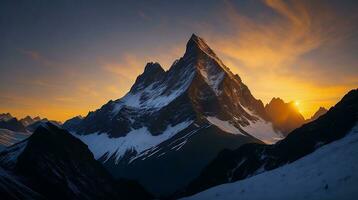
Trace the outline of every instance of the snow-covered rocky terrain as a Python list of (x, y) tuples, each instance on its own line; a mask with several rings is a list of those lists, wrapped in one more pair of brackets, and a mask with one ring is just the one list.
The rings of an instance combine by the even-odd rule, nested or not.
[[(15, 117), (14, 117), (9, 113), (4, 113), (0, 114), (0, 151), (7, 147), (12, 145), (25, 139), (29, 137), (32, 133), (39, 125), (43, 125), (50, 121), (46, 118), (42, 119), (38, 117), (33, 118), (29, 116), (27, 116), (19, 120)], [(62, 123), (58, 122), (51, 120), (50, 122), (56, 125), (60, 126), (61, 124)]]
[(345, 137), (320, 148), (313, 153), (306, 156), (296, 161), (273, 170), (262, 173), (237, 182), (225, 184), (214, 187), (195, 195), (184, 199), (187, 200), (212, 200), (216, 199), (221, 200), (259, 200), (263, 199), (268, 200), (286, 199), (299, 200), (305, 199), (310, 200), (316, 200), (320, 199), (331, 200), (352, 200), (358, 198), (358, 193), (357, 189), (358, 183), (358, 126), (355, 126), (351, 132)]
[[(262, 102), (254, 98), (248, 88), (238, 75), (233, 74), (223, 63), (202, 38), (192, 35), (187, 44), (184, 56), (174, 62), (167, 72), (157, 63), (148, 63), (145, 67), (143, 74), (139, 75), (129, 92), (123, 97), (114, 101), (110, 101), (97, 110), (89, 113), (85, 118), (73, 118), (65, 124), (65, 128), (69, 124), (68, 130), (88, 145), (96, 159), (100, 160), (115, 177), (124, 177), (139, 180), (154, 193), (161, 194), (173, 192), (186, 184), (199, 173), (202, 168), (224, 148), (234, 149), (247, 142), (266, 143), (270, 144), (282, 139), (281, 133), (274, 130), (267, 116)], [(168, 174), (162, 184), (170, 180), (171, 184), (162, 185), (157, 183), (156, 178), (164, 173)], [(183, 160), (182, 168), (178, 168), (177, 160)], [(166, 170), (161, 169), (163, 165), (167, 166)]]
[[(145, 126), (139, 129), (135, 129), (128, 133), (125, 137), (111, 138), (106, 134), (98, 134), (81, 135), (77, 137), (87, 144), (94, 154), (97, 159), (106, 154), (113, 155), (117, 163), (123, 155), (129, 150), (132, 150), (136, 152), (141, 153), (146, 150), (156, 146), (172, 137), (177, 133), (186, 128), (193, 122), (191, 120), (186, 122), (182, 122), (172, 127), (170, 125), (164, 130), (162, 134), (158, 135), (152, 135)], [(106, 157), (104, 161), (105, 162), (111, 157)]]
[[(322, 148), (335, 142), (342, 140), (348, 135), (357, 134), (358, 112), (358, 88), (349, 92), (334, 106), (328, 111), (317, 119), (301, 126), (290, 133), (287, 137), (272, 145), (255, 143), (245, 144), (234, 150), (225, 149), (218, 154), (201, 172), (199, 176), (194, 179), (184, 188), (175, 195), (175, 197), (187, 197), (226, 183), (233, 183), (237, 181), (244, 181), (251, 177), (259, 176), (259, 174), (265, 173), (272, 174), (268, 172), (291, 164), (296, 167), (295, 162), (302, 162), (298, 159), (304, 159)], [(277, 180), (279, 184), (291, 181), (284, 176), (293, 177), (292, 184), (296, 184), (295, 182), (299, 177), (307, 173), (310, 163), (305, 160), (306, 168), (291, 170), (289, 175), (276, 176), (276, 178), (272, 177), (272, 182)], [(355, 167), (351, 160), (340, 154), (335, 155), (335, 151), (332, 150), (328, 153), (331, 159), (323, 161), (328, 156), (323, 153), (317, 154), (322, 156), (319, 162), (333, 162), (329, 166), (331, 170), (335, 169), (335, 165), (332, 160), (334, 158), (338, 162)], [(257, 185), (253, 184), (252, 187), (257, 187), (264, 192), (265, 190), (259, 182)], [(312, 170), (317, 166), (313, 164), (318, 162), (311, 159), (312, 163)], [(307, 182), (310, 177), (306, 177)], [(301, 191), (298, 187), (296, 191)], [(354, 145), (354, 141), (350, 142)], [(343, 144), (348, 144), (348, 141)]]
[(68, 132), (49, 122), (40, 125), (30, 137), (21, 142), (11, 146), (0, 152), (0, 189), (1, 199), (38, 199), (36, 200), (51, 199), (57, 200), (70, 199), (74, 200), (83, 199), (147, 199), (152, 197), (136, 183), (125, 180), (121, 180), (115, 181), (100, 163), (96, 161), (86, 145)]
[(12, 145), (25, 139), (31, 135), (31, 133), (27, 132), (16, 132), (6, 129), (0, 129), (0, 151), (7, 147)]

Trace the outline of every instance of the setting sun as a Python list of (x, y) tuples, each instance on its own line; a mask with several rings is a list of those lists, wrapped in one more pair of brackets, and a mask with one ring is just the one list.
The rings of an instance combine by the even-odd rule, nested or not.
[(297, 106), (297, 108), (300, 104), (300, 102), (299, 101), (295, 101), (295, 106)]

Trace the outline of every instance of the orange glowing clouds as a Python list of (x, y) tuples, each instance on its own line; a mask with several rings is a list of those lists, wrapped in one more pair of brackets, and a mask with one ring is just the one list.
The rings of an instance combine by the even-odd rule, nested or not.
[(300, 104), (300, 102), (296, 100), (294, 103), (296, 107), (297, 105), (297, 108)]
[(303, 54), (308, 52), (320, 46), (322, 42), (328, 39), (327, 28), (324, 33), (322, 28), (329, 19), (328, 17), (316, 15), (313, 17), (310, 12), (309, 8), (305, 7), (304, 1), (292, 1), (292, 4), (288, 5), (287, 1), (273, 0), (264, 1), (267, 6), (276, 12), (277, 16), (273, 16), (270, 20), (265, 23), (260, 23), (242, 15), (231, 7), (228, 7), (227, 15), (230, 23), (234, 29), (233, 34), (228, 40), (219, 40), (222, 52), (227, 55), (242, 62), (249, 67), (261, 67), (265, 66), (271, 68), (280, 67), (293, 61)]
[[(150, 15), (140, 9), (134, 12), (140, 16), (141, 26), (135, 27), (135, 31), (126, 37), (122, 36), (136, 23), (122, 22), (118, 29), (102, 29), (102, 25), (97, 29), (107, 33), (100, 38), (95, 30), (90, 39), (80, 32), (75, 33), (82, 36), (63, 46), (62, 40), (57, 44), (49, 42), (55, 40), (45, 40), (28, 47), (15, 47), (19, 56), (7, 56), (10, 60), (1, 65), (17, 76), (11, 76), (1, 85), (0, 112), (11, 112), (14, 116), (23, 117), (28, 115), (45, 117), (62, 121), (79, 114), (84, 115), (111, 100), (118, 99), (128, 91), (138, 75), (142, 73), (147, 62), (159, 62), (164, 69), (168, 69), (175, 59), (180, 58), (185, 50), (185, 43), (193, 32), (203, 37), (226, 65), (246, 83), (255, 97), (267, 103), (274, 97), (281, 97), (285, 102), (298, 101), (297, 107), (307, 119), (321, 106), (328, 108), (338, 102), (343, 95), (358, 85), (358, 61), (353, 52), (357, 50), (354, 45), (344, 49), (352, 43), (349, 39), (353, 39), (357, 45), (358, 11), (338, 14), (336, 8), (323, 0), (262, 0), (262, 1), (247, 1), (231, 5), (229, 1), (225, 7), (221, 3), (215, 4), (214, 12), (208, 14), (195, 11), (190, 18), (172, 15), (162, 16), (162, 9), (154, 15)], [(243, 7), (247, 2), (251, 3), (255, 9)], [(209, 6), (209, 4), (200, 4), (201, 10), (210, 11), (202, 7)], [(50, 47), (41, 49), (42, 43), (50, 44)], [(106, 23), (113, 19), (112, 15), (106, 19)], [(92, 33), (94, 25), (85, 33)], [(108, 37), (107, 31), (117, 36)], [(116, 28), (116, 22), (110, 25)], [(81, 51), (86, 47), (90, 51)], [(349, 60), (348, 54), (353, 54)], [(21, 58), (23, 62), (17, 63)], [(32, 37), (28, 37), (32, 42)]]
[[(211, 34), (210, 38), (223, 61), (233, 72), (238, 73), (247, 84), (254, 95), (267, 103), (273, 96), (282, 98), (286, 101), (300, 100), (298, 107), (301, 113), (308, 119), (321, 105), (328, 108), (336, 103), (347, 92), (357, 86), (357, 74), (351, 74), (338, 81), (338, 77), (330, 72), (343, 73), (340, 67), (323, 66), (314, 58), (308, 59), (303, 57), (315, 50), (321, 51), (331, 45), (329, 51), (335, 48), (334, 44), (341, 43), (350, 33), (349, 23), (354, 19), (338, 17), (333, 10), (321, 2), (294, 0), (290, 1), (276, 0), (264, 0), (264, 5), (273, 11), (273, 15), (261, 16), (260, 20), (247, 17), (230, 5), (224, 10), (231, 32), (224, 36)], [(333, 78), (337, 82), (331, 82)]]

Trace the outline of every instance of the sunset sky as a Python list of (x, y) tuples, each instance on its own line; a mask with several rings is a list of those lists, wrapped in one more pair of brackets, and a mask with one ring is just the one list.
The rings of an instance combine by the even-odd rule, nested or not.
[(267, 103), (274, 97), (280, 97), (286, 101), (297, 101), (300, 112), (308, 119), (321, 105), (328, 108), (336, 103), (345, 93), (358, 86), (358, 0), (342, 0), (283, 1), (277, 0), (207, 1), (90, 1), (9, 1), (0, 2), (0, 113), (9, 112), (18, 118), (27, 115), (44, 117), (63, 121), (76, 115), (86, 115), (88, 111), (95, 110), (111, 99), (118, 99), (127, 92), (137, 76), (142, 72), (146, 63), (152, 61), (159, 62), (166, 70), (178, 58), (184, 54), (186, 43), (192, 32), (205, 39), (226, 65), (246, 83), (255, 97)]

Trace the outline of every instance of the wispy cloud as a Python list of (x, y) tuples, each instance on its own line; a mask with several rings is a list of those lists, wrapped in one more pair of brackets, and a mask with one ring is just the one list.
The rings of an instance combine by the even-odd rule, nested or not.
[(125, 54), (121, 56), (121, 58), (116, 61), (100, 60), (99, 62), (103, 69), (108, 72), (113, 73), (123, 78), (131, 80), (136, 78), (143, 71), (145, 63), (144, 64), (143, 59), (138, 57), (134, 54)]
[(32, 49), (28, 49), (18, 48), (18, 51), (25, 56), (33, 61), (37, 62), (44, 66), (49, 67), (57, 67), (59, 68), (63, 66), (59, 63), (53, 62), (53, 61), (49, 59), (38, 51)]
[(227, 5), (226, 13), (228, 21), (232, 30), (226, 40), (218, 38), (220, 49), (223, 53), (233, 58), (238, 60), (248, 67), (268, 67), (272, 68), (281, 67), (296, 60), (301, 56), (313, 50), (318, 48), (326, 42), (331, 42), (338, 39), (337, 34), (341, 34), (343, 30), (336, 28), (339, 24), (334, 13), (320, 4), (319, 6), (314, 3), (307, 3), (307, 1), (300, 1), (266, 0), (262, 2), (275, 13), (273, 16), (268, 16), (271, 20), (262, 20), (252, 19), (239, 13), (232, 5)]
[[(357, 18), (357, 13), (350, 17), (339, 15), (334, 8), (320, 0), (315, 1), (297, 0), (262, 0), (263, 4), (269, 12), (265, 12), (252, 18), (244, 14), (228, 1), (222, 13), (226, 22), (224, 34), (217, 34), (215, 27), (206, 26), (208, 37), (213, 43), (214, 48), (223, 59), (224, 63), (235, 72), (239, 74), (250, 87), (255, 96), (267, 102), (274, 96), (279, 96), (287, 100), (302, 100), (302, 111), (307, 117), (315, 111), (320, 105), (328, 107), (336, 103), (342, 95), (352, 88), (356, 87), (357, 81), (357, 73), (352, 73), (352, 66), (346, 67), (350, 70), (343, 70), (341, 65), (333, 66), (329, 62), (324, 63), (321, 58), (316, 56), (306, 57), (312, 53), (319, 51), (333, 52), (339, 49), (336, 45), (348, 43), (347, 39), (357, 30), (357, 25), (353, 23)], [(332, 59), (322, 57), (326, 60)], [(335, 52), (341, 54), (345, 52)]]

